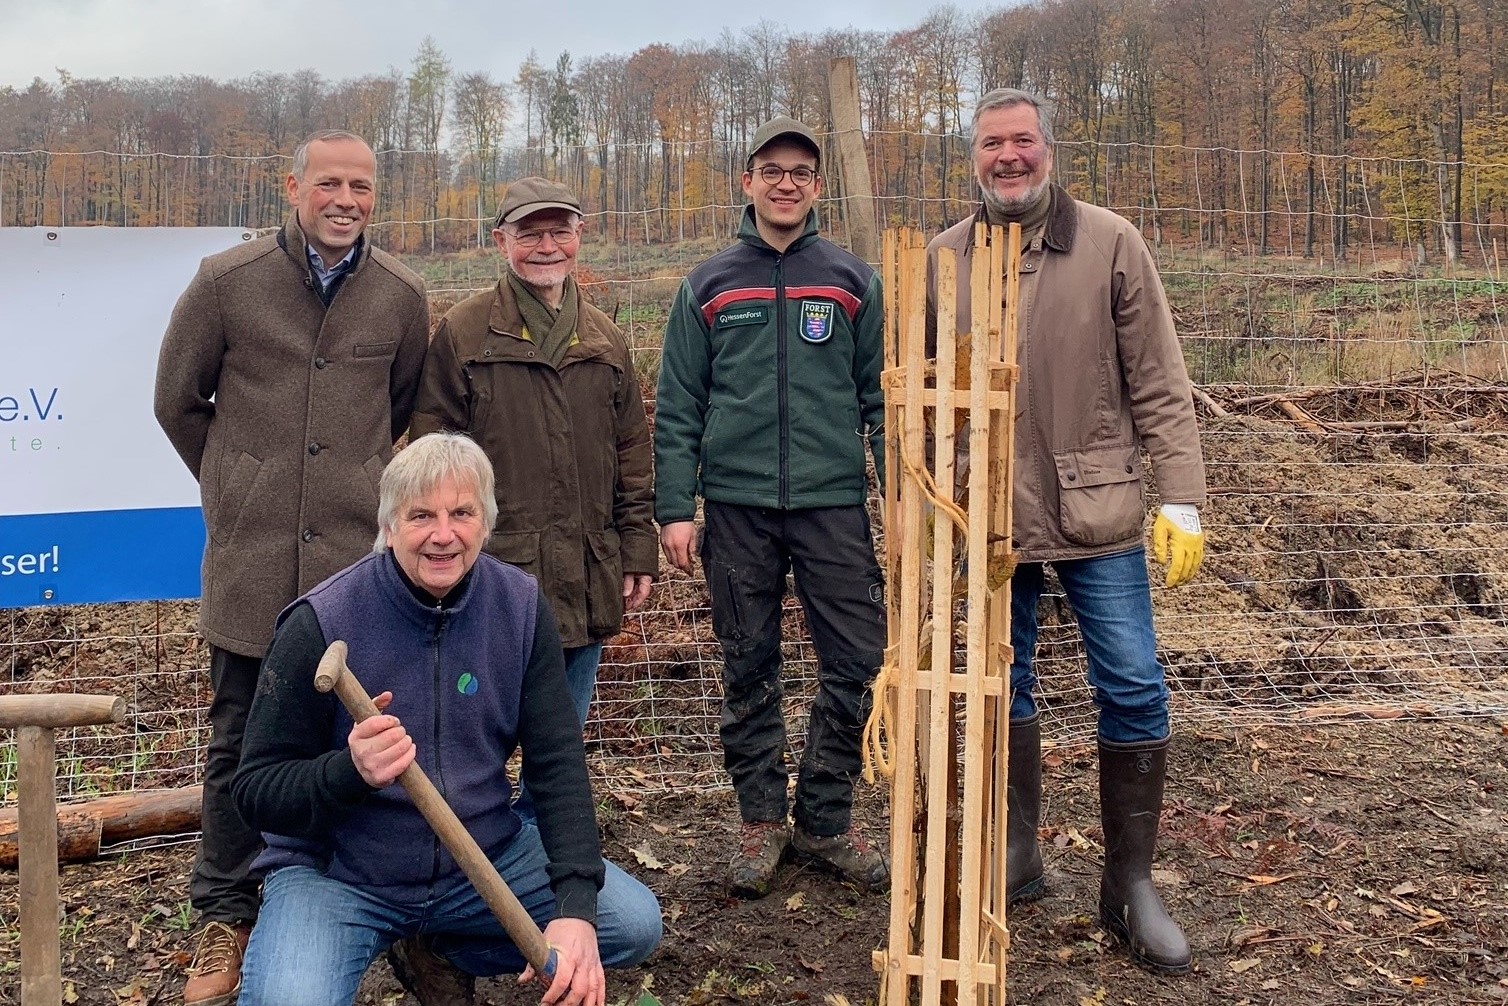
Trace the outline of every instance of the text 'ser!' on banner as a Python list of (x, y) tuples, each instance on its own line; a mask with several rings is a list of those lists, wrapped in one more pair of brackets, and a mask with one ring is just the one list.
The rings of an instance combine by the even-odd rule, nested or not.
[(0, 228), (0, 608), (198, 597), (204, 530), (197, 484), (163, 435), (153, 415), (153, 386), (159, 347), (174, 305), (204, 257), (253, 238), (243, 228), (38, 228)]

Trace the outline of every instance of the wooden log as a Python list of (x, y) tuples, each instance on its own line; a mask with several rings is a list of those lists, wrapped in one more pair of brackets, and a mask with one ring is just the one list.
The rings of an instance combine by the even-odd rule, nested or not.
[(123, 722), (127, 704), (123, 698), (106, 695), (91, 695), (58, 693), (50, 694), (0, 696), (0, 729), (30, 726), (53, 728), (63, 728)]
[[(182, 834), (199, 830), (202, 799), (202, 786), (174, 789), (148, 790), (110, 796), (57, 808), (58, 844), (58, 862), (81, 862), (97, 857), (103, 844), (162, 835)], [(14, 808), (0, 810), (0, 868), (15, 868), (18, 860), (18, 811)]]
[(58, 864), (54, 854), (57, 843), (57, 821), (55, 815), (55, 739), (53, 729), (43, 726), (22, 726), (17, 731), (16, 744), (19, 816), (21, 824), (19, 908), (22, 1006), (57, 1006), (62, 997), (61, 980), (60, 935), (58, 920)]

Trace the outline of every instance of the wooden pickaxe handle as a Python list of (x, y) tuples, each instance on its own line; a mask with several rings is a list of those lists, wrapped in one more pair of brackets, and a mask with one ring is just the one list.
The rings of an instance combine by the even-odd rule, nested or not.
[[(556, 953), (546, 942), (541, 931), (503, 880), (491, 862), (416, 761), (406, 767), (397, 780), (408, 793), (414, 804), (499, 920), (505, 931), (537, 973), (548, 978), (554, 975), (557, 962)], [(316, 670), (315, 687), (321, 693), (335, 692), (356, 723), (380, 714), (372, 700), (346, 664), (347, 644), (338, 639), (329, 645)]]

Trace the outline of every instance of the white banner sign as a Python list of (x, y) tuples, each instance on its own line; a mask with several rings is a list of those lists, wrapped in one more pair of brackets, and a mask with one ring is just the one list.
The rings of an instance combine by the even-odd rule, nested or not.
[(172, 308), (204, 258), (253, 236), (241, 228), (0, 228), (0, 607), (197, 597), (204, 532), (197, 485), (154, 420), (153, 390), (158, 351)]

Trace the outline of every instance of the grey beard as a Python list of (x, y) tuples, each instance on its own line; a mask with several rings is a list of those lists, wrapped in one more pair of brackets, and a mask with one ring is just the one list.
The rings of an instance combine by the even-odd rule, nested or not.
[(1003, 198), (995, 194), (991, 187), (981, 185), (981, 193), (983, 201), (988, 209), (996, 215), (1006, 217), (1022, 214), (1036, 204), (1051, 183), (1049, 178), (1044, 178), (1041, 182), (1029, 189), (1019, 197), (1011, 198)]

